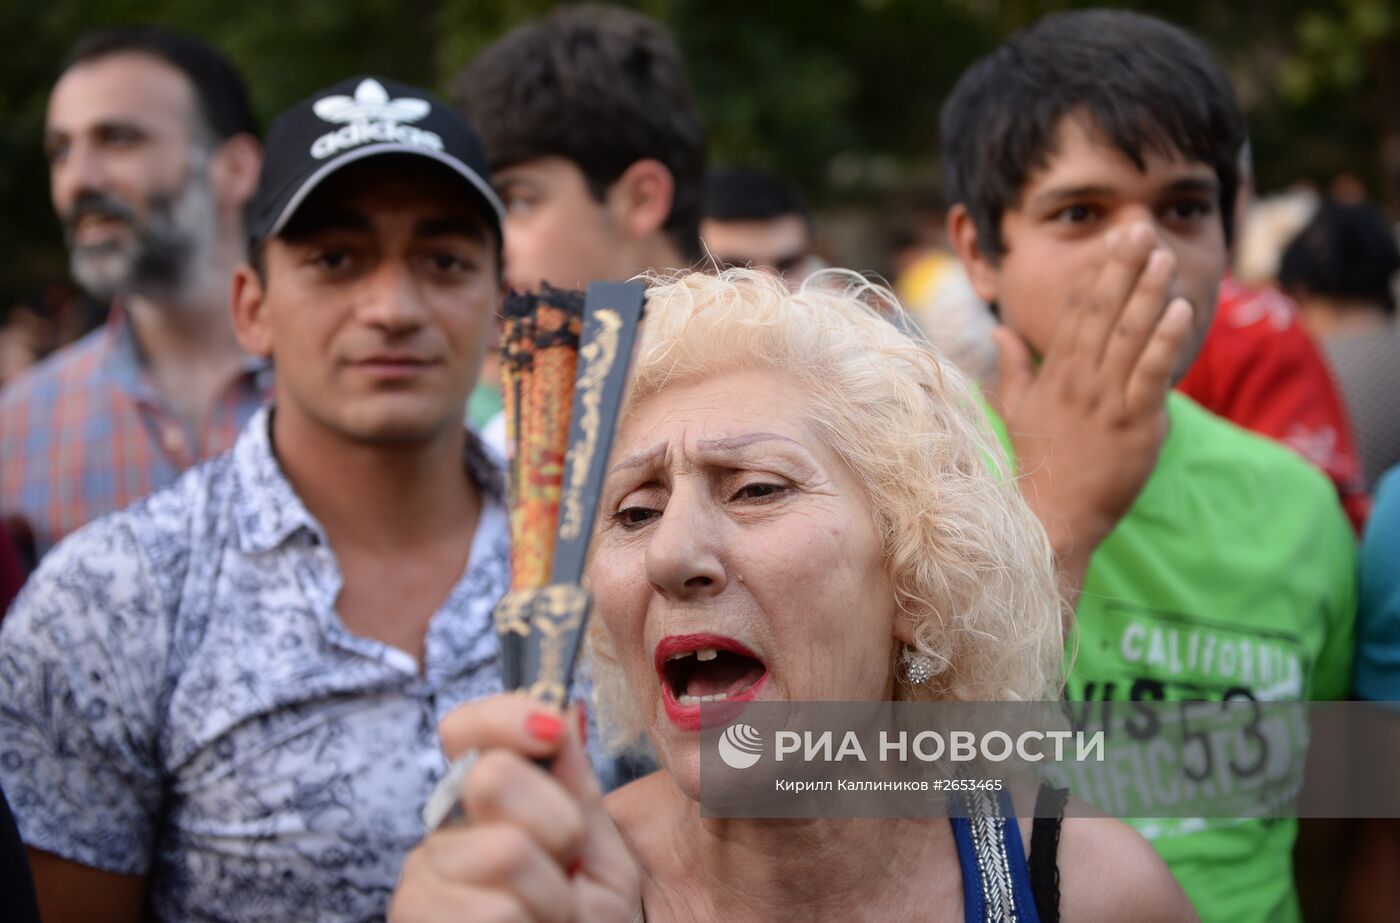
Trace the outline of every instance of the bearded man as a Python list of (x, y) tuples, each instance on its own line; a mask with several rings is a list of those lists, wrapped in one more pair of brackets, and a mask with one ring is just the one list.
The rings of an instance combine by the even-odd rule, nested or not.
[(128, 27), (88, 34), (75, 45), (50, 95), (44, 137), (53, 202), (64, 229), (72, 275), (89, 296), (112, 306), (107, 324), (10, 382), (0, 396), (0, 511), (38, 558), (71, 530), (165, 486), (194, 462), (226, 450), (266, 395), (265, 363), (255, 363), (240, 349), (231, 327), (228, 307), (233, 270), (246, 254), (243, 208), (256, 186), (262, 153), (248, 96), (237, 70), (213, 48), (186, 36), (150, 27)]

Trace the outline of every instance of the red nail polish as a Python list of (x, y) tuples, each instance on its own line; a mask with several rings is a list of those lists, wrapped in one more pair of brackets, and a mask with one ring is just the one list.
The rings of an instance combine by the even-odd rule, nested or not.
[(586, 747), (587, 743), (587, 728), (588, 724), (586, 710), (584, 706), (580, 705), (578, 714), (580, 739), (581, 743)]
[(577, 858), (566, 868), (566, 873), (569, 878), (573, 878), (580, 871), (582, 864), (581, 858)]
[(532, 736), (540, 740), (552, 743), (557, 742), (562, 734), (564, 726), (561, 720), (551, 715), (541, 712), (534, 712), (528, 718), (526, 724), (526, 730)]

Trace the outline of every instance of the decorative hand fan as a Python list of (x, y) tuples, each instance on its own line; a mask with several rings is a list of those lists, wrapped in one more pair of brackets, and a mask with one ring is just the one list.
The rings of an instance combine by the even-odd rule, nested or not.
[[(500, 642), (501, 669), (506, 690), (524, 689), (542, 702), (565, 708), (591, 600), (581, 583), (600, 492), (644, 304), (643, 283), (593, 283), (586, 295), (546, 288), (538, 295), (510, 295), (503, 306), (503, 397), (507, 439), (513, 450), (510, 463), (511, 590), (496, 606), (493, 617)], [(451, 818), (458, 808), (458, 789), (471, 761), (456, 761), (424, 807), (424, 820), (429, 832)]]

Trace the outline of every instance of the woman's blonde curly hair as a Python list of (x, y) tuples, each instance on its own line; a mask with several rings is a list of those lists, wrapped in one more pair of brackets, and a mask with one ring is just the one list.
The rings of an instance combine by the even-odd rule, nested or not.
[[(650, 278), (644, 331), (638, 349), (628, 408), (674, 384), (751, 367), (779, 371), (801, 385), (810, 399), (808, 421), (862, 483), (882, 538), (888, 575), (899, 611), (913, 622), (917, 649), (934, 660), (935, 677), (918, 687), (899, 679), (895, 697), (906, 700), (1046, 700), (1059, 698), (1064, 654), (1060, 599), (1046, 533), (1023, 500), (974, 384), (921, 339), (891, 292), (848, 270), (826, 270), (808, 279), (795, 293), (770, 274), (735, 268), (719, 274), (696, 272)], [(601, 723), (614, 748), (634, 744), (645, 728), (601, 618), (594, 618), (590, 632), (591, 668)]]

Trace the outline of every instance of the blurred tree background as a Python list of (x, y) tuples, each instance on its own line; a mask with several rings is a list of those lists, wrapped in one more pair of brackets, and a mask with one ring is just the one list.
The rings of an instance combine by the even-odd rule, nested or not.
[[(692, 82), (708, 124), (714, 162), (745, 160), (769, 167), (794, 181), (817, 207), (835, 214), (850, 208), (887, 216), (890, 221), (937, 196), (937, 121), (940, 103), (962, 69), (1005, 35), (1048, 12), (1093, 4), (1020, 0), (821, 0), (757, 3), (747, 0), (639, 0), (630, 4), (670, 25), (689, 59)], [(40, 141), (47, 94), (66, 48), (85, 29), (145, 20), (184, 29), (216, 44), (243, 68), (263, 120), (307, 92), (353, 72), (377, 72), (443, 90), (464, 62), (507, 29), (556, 5), (544, 0), (298, 0), (232, 4), (224, 0), (11, 0), (0, 7), (0, 30), (8, 44), (0, 59), (0, 249), (0, 315), (18, 301), (37, 302), (44, 288), (67, 279), (60, 230), (50, 208)], [(1324, 184), (1340, 174), (1351, 173), (1394, 211), (1400, 201), (1400, 0), (1295, 0), (1225, 4), (1203, 0), (1159, 0), (1118, 5), (1161, 15), (1198, 33), (1212, 45), (1234, 78), (1250, 117), (1259, 185), (1266, 192), (1302, 180)]]

